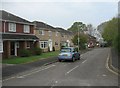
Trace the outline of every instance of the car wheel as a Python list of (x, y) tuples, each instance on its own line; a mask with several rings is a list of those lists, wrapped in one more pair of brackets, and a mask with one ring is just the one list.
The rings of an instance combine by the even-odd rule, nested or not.
[(80, 60), (80, 57), (77, 59)]
[(61, 60), (57, 60), (60, 62), (61, 62)]

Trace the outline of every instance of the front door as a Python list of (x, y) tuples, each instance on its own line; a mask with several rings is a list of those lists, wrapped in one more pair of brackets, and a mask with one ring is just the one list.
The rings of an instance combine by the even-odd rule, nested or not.
[(17, 56), (17, 44), (19, 43), (15, 42), (11, 42), (11, 55), (16, 56)]
[(11, 55), (15, 55), (15, 42), (11, 42)]
[(52, 41), (53, 40), (49, 39), (49, 47), (51, 52), (53, 48), (52, 45)]

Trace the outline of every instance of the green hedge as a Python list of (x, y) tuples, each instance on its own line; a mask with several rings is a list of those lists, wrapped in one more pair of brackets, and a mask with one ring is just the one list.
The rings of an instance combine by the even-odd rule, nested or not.
[(31, 51), (27, 49), (21, 49), (20, 52), (20, 56), (23, 57), (29, 57), (31, 55)]
[(42, 49), (37, 47), (32, 49), (34, 55), (41, 55), (42, 53)]

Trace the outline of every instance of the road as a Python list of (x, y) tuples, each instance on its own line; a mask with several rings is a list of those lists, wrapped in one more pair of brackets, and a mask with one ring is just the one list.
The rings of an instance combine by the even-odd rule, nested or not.
[(98, 48), (87, 52), (81, 55), (81, 60), (73, 62), (66, 61), (64, 62), (57, 62), (46, 66), (38, 67), (34, 69), (27, 71), (21, 73), (10, 78), (6, 79), (3, 80), (3, 86), (50, 86), (54, 88), (54, 86), (117, 86), (118, 84), (118, 76), (109, 71), (106, 67), (106, 62), (108, 55), (110, 51), (110, 49), (108, 48)]

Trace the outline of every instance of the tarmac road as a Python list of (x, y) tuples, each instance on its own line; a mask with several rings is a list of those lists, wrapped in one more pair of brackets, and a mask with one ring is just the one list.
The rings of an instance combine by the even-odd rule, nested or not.
[(118, 76), (110, 72), (106, 67), (106, 62), (109, 52), (110, 54), (110, 49), (108, 48), (96, 48), (81, 55), (81, 60), (78, 60), (74, 62), (67, 61), (63, 62), (57, 62), (46, 66), (38, 67), (35, 68), (31, 70), (23, 72), (17, 75), (15, 75), (7, 79), (4, 79), (3, 82), (3, 86), (51, 86), (51, 88), (53, 88), (56, 86), (118, 86)]

